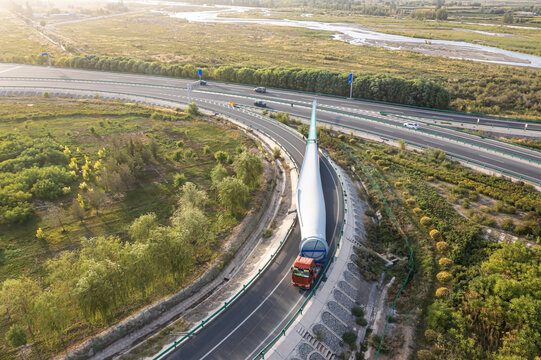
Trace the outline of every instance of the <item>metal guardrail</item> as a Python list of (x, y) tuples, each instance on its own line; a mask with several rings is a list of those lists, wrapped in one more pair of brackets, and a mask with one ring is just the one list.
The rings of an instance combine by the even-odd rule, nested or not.
[(279, 246), (267, 261), (258, 271), (247, 283), (243, 285), (243, 288), (227, 301), (222, 306), (209, 316), (193, 329), (188, 332), (182, 337), (179, 339), (174, 341), (174, 343), (151, 359), (156, 360), (161, 359), (165, 356), (172, 350), (176, 349), (176, 347), (195, 333), (200, 330), (213, 319), (224, 310), (232, 303), (253, 284), (253, 283), (259, 276), (268, 266), (274, 259), (277, 253), (281, 250), (282, 246), (285, 242), (289, 236), (291, 232), (296, 223), (297, 217), (295, 217), (295, 221), (291, 224), (285, 236), (280, 242)]
[[(478, 147), (478, 148), (493, 151), (531, 163), (541, 166), (541, 162), (507, 152), (476, 144), (446, 136), (432, 133), (421, 130), (417, 130), (433, 136), (442, 138), (447, 140)], [(376, 118), (363, 115), (348, 113), (348, 112), (331, 109), (323, 106), (322, 110), (348, 116), (377, 122), (392, 126), (398, 127), (402, 128), (399, 125)], [(169, 101), (173, 102), (176, 100), (170, 100), (157, 97), (142, 95), (136, 95), (119, 92), (103, 91), (100, 90), (96, 92), (119, 94), (147, 98), (159, 99), (161, 101)], [(253, 96), (228, 93), (224, 92), (204, 90), (206, 92), (226, 95), (241, 96), (247, 98), (256, 98)], [(52, 87), (51, 89), (65, 89), (75, 91), (97, 91), (95, 90), (86, 90), (67, 88), (56, 88)], [(87, 82), (121, 83), (123, 82), (104, 81), (84, 80), (80, 80)], [(126, 82), (126, 84), (133, 84), (157, 87), (158, 85), (139, 83), (132, 83)], [(271, 99), (270, 101), (287, 104), (290, 104), (284, 101)], [(31, 88), (28, 86), (8, 86), (12, 88)], [(338, 125), (340, 126), (354, 130), (359, 130), (346, 125)], [(179, 87), (164, 85), (164, 87), (183, 89), (184, 88)], [(320, 122), (335, 125), (328, 121), (320, 120)], [(310, 107), (307, 105), (299, 104), (302, 107)]]
[[(281, 337), (286, 335), (286, 332), (299, 315), (302, 313), (308, 302), (316, 293), (318, 286), (325, 277), (330, 266), (334, 262), (336, 251), (339, 249), (341, 240), (343, 235), (344, 227), (346, 223), (346, 218), (345, 215), (342, 222), (339, 235), (334, 249), (331, 255), (330, 260), (325, 267), (314, 286), (310, 291), (307, 297), (300, 307), (292, 316), (282, 329), (279, 334), (272, 339), (252, 360), (264, 359), (264, 356)], [(343, 181), (340, 174), (335, 166), (329, 161), (335, 172), (340, 182), (342, 189), (342, 198), (344, 202), (344, 215), (347, 213), (347, 201), (345, 193)], [(322, 151), (323, 155), (329, 160), (331, 159), (326, 153)]]
[[(291, 89), (279, 88), (263, 85), (270, 89), (292, 92), (317, 96), (320, 95), (336, 98), (369, 102), (379, 104), (397, 106), (423, 110), (435, 111), (466, 116), (490, 118), (490, 119), (509, 120), (537, 123), (541, 123), (541, 121), (511, 117), (497, 116), (463, 112), (454, 110), (442, 109), (437, 109), (419, 106), (404, 104), (361, 98), (350, 98), (346, 96), (313, 92)], [(71, 69), (77, 69), (92, 72), (110, 73), (119, 74), (128, 74), (149, 77), (159, 77), (169, 79), (177, 79), (190, 81), (198, 79), (196, 77), (190, 78), (168, 76), (156, 74), (136, 73), (127, 71), (125, 72), (119, 72), (97, 69), (70, 67), (64, 67)], [(248, 86), (262, 86), (255, 84), (247, 84), (230, 82), (212, 79), (206, 81), (210, 81), (223, 84), (228, 84)], [(26, 79), (35, 78), (37, 77), (3, 77), (7, 79)], [(43, 67), (47, 67), (46, 65), (36, 64), (28, 64), (32, 66)], [(140, 83), (144, 85), (154, 86), (151, 84)], [(88, 81), (90, 80), (78, 79), (84, 81)]]
[(375, 358), (377, 360), (379, 356), (383, 343), (388, 324), (391, 316), (396, 307), (396, 304), (403, 289), (409, 280), (414, 269), (414, 265), (413, 250), (410, 245), (407, 234), (401, 229), (400, 225), (388, 203), (388, 202), (381, 189), (366, 167), (350, 152), (344, 144), (342, 148), (354, 162), (365, 174), (369, 179), (371, 184), (376, 190), (380, 196), (388, 217), (403, 237), (409, 254), (409, 263), (410, 267), (405, 279), (402, 284), (397, 294), (394, 299), (386, 318), (385, 326), (378, 347)]
[[(445, 125), (432, 123), (424, 121), (420, 121), (411, 117), (418, 118), (417, 116), (413, 116), (409, 117), (399, 114), (392, 113), (386, 112), (381, 112), (382, 115), (390, 115), (401, 119), (408, 120), (414, 120), (423, 124), (442, 128), (454, 131), (461, 132), (466, 134), (480, 137), (484, 139), (488, 139), (499, 142), (514, 146), (520, 147), (532, 151), (541, 153), (541, 150), (537, 149), (527, 146), (510, 142), (508, 141), (497, 139), (497, 138), (485, 135), (473, 133), (469, 131), (455, 128)], [(523, 130), (525, 129), (512, 128), (503, 126), (495, 125), (480, 125), (485, 126), (499, 127), (504, 128), (510, 130)], [(531, 129), (527, 131), (534, 131), (541, 132), (541, 129), (537, 130), (535, 129)], [(423, 118), (428, 118), (426, 117), (420, 117)], [(477, 125), (475, 124), (469, 124), (472, 125)]]
[[(380, 114), (385, 116), (389, 115), (410, 120), (413, 118), (429, 119), (435, 121), (439, 121), (443, 123), (441, 125), (437, 124), (429, 123), (427, 124), (435, 125), (443, 127), (449, 127), (444, 123), (450, 123), (450, 125), (454, 125), (452, 123), (462, 124), (469, 125), (476, 125), (480, 126), (501, 128), (517, 130), (523, 130), (535, 132), (540, 132), (541, 129), (528, 129), (505, 126), (506, 125), (488, 124), (479, 124), (475, 122), (474, 123), (457, 120), (449, 119), (443, 119), (435, 117), (423, 115), (414, 115), (400, 114), (392, 112), (384, 111), (380, 111)], [(515, 124), (519, 124), (516, 121)], [(504, 118), (500, 120), (505, 120)], [(536, 123), (541, 123), (540, 121)], [(460, 130), (461, 129), (455, 129)]]
[[(508, 156), (513, 157), (541, 166), (541, 162), (503, 151), (486, 146), (480, 145), (466, 141), (457, 139), (447, 136), (424, 131), (422, 130), (411, 130), (414, 131), (419, 131), (429, 135), (460, 143), (500, 153)], [(373, 117), (369, 116), (351, 113), (327, 108), (322, 106), (321, 110), (348, 116), (377, 122), (391, 126), (397, 127), (402, 129), (402, 126), (397, 124)], [(329, 121), (322, 120), (318, 120), (318, 122), (346, 128), (351, 130), (371, 133), (370, 131), (360, 130), (350, 126), (342, 124), (335, 124)], [(287, 103), (287, 102), (276, 100), (272, 100), (270, 101), (281, 103)], [(504, 143), (507, 143), (507, 142), (491, 138), (489, 139)], [(309, 106), (301, 104), (296, 106), (309, 108)], [(528, 147), (524, 147), (530, 150), (539, 151)], [(472, 135), (479, 136), (484, 138), (488, 138), (475, 134), (469, 134)], [(295, 117), (306, 118), (302, 116), (297, 116)], [(511, 145), (515, 146), (516, 144), (508, 143)], [(376, 136), (382, 136), (381, 134)], [(523, 147), (525, 146), (517, 145)]]

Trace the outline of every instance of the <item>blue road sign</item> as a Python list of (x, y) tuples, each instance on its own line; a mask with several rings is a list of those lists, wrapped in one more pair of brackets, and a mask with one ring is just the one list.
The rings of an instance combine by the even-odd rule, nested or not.
[(198, 76), (201, 77), (202, 75), (202, 69), (197, 69)]
[(350, 73), (348, 77), (348, 84), (352, 84), (353, 80), (353, 73)]

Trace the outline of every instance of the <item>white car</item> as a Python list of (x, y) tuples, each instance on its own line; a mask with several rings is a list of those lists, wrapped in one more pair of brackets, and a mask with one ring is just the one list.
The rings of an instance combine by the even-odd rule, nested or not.
[(420, 128), (420, 127), (417, 123), (413, 123), (407, 122), (402, 125), (408, 128), (415, 129), (416, 129), (416, 130)]

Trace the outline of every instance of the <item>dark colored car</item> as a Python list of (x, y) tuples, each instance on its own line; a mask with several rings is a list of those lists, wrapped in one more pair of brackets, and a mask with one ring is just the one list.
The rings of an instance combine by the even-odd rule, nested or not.
[(266, 88), (264, 87), (258, 87), (254, 89), (255, 92), (262, 93), (266, 93)]
[(258, 100), (254, 102), (254, 105), (258, 107), (262, 107), (265, 108), (267, 106), (265, 102), (260, 100)]
[(208, 83), (204, 80), (199, 80), (199, 84), (201, 85), (205, 85)]

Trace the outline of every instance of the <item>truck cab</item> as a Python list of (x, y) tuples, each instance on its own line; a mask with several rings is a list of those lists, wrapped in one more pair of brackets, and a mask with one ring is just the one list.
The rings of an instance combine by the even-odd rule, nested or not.
[(316, 263), (313, 258), (303, 257), (299, 255), (296, 259), (292, 267), (292, 281), (293, 285), (306, 289), (310, 289), (317, 278), (319, 271), (319, 267), (316, 267)]

